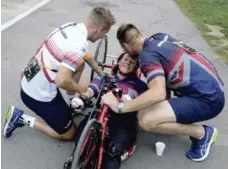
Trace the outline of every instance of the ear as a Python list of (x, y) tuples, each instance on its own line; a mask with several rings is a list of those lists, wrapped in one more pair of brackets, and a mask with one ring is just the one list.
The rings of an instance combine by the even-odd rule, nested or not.
[(99, 32), (104, 31), (109, 31), (111, 28), (111, 26), (107, 27), (109, 28), (101, 27), (98, 29)]
[(104, 30), (104, 27), (99, 27), (97, 30), (97, 32), (100, 32)]
[(125, 51), (128, 52), (126, 51), (131, 51), (129, 44), (125, 43), (122, 44)]
[(122, 46), (125, 48), (123, 49), (129, 48), (127, 43), (122, 43)]

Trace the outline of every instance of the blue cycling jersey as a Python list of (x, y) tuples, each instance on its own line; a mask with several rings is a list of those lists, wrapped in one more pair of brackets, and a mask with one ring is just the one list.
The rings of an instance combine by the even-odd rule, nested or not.
[(207, 99), (212, 100), (216, 99), (217, 95), (221, 92), (223, 92), (223, 83), (216, 70), (212, 64), (207, 58), (184, 45), (179, 45), (182, 44), (174, 38), (167, 34), (163, 33), (158, 33), (153, 35), (149, 38), (145, 39), (143, 47), (139, 57), (140, 61), (140, 67), (142, 72), (147, 79), (148, 83), (152, 80), (158, 76), (163, 76), (166, 78), (167, 88), (171, 89), (177, 94), (183, 96), (201, 97)]

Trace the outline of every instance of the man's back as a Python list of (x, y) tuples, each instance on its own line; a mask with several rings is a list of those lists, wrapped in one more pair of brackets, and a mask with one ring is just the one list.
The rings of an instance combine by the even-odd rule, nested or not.
[(167, 34), (155, 34), (150, 38), (145, 40), (143, 51), (141, 52), (140, 57), (141, 67), (142, 71), (149, 81), (155, 77), (161, 75), (166, 77), (167, 83), (167, 87), (171, 89), (178, 94), (181, 95), (197, 97), (203, 97), (207, 99), (213, 100), (223, 89), (223, 84), (217, 73), (215, 69), (208, 59), (198, 53), (194, 53), (183, 48), (178, 44), (182, 44)]

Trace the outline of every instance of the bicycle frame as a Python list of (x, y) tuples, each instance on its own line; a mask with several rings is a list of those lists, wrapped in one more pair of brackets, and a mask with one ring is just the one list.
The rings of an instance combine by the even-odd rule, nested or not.
[(106, 128), (107, 130), (107, 125), (109, 117), (108, 118), (109, 114), (107, 113), (106, 113), (108, 109), (108, 106), (104, 104), (103, 104), (101, 108), (101, 112), (98, 118), (98, 123), (99, 121), (102, 125), (101, 139), (99, 152), (98, 161), (98, 169), (101, 169), (101, 166), (103, 157), (104, 147), (103, 147), (105, 139), (107, 133)]
[[(104, 145), (105, 139), (107, 135), (107, 128), (108, 120), (110, 115), (108, 112), (108, 106), (104, 104), (102, 104), (99, 110), (101, 111), (96, 114), (97, 113), (96, 109), (101, 100), (101, 98), (102, 94), (106, 93), (112, 90), (114, 83), (107, 80), (108, 78), (106, 75), (102, 83), (101, 91), (98, 96), (97, 99), (97, 100), (90, 115), (88, 119), (89, 120), (95, 116), (96, 115), (98, 115), (97, 120), (97, 121), (101, 126), (101, 138), (100, 143), (99, 145), (95, 145), (90, 151), (85, 161), (85, 164), (87, 164), (90, 159), (92, 155), (92, 154), (96, 148), (96, 146), (99, 146), (98, 161), (97, 165), (97, 169), (101, 169), (102, 162), (104, 150)], [(88, 142), (91, 133), (90, 132), (86, 140), (83, 145), (81, 152), (83, 152)], [(107, 85), (109, 85), (108, 91), (105, 91), (106, 84)]]

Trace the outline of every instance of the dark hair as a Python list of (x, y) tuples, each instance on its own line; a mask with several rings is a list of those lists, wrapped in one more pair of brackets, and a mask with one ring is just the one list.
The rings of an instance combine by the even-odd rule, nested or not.
[[(114, 66), (113, 71), (114, 74), (118, 74), (117, 73), (119, 69), (118, 64), (122, 59), (126, 53), (127, 52), (122, 52), (124, 53), (121, 53), (117, 60), (117, 64)], [(137, 73), (136, 72), (139, 67), (139, 61), (137, 56), (130, 56), (129, 54), (130, 57), (136, 61), (136, 65), (133, 71), (133, 73)]]
[(140, 31), (138, 29), (135, 25), (128, 23), (130, 24), (123, 24), (118, 28), (117, 33), (117, 39), (118, 39), (120, 43), (128, 42), (130, 41), (132, 37), (130, 36), (133, 36), (129, 34), (129, 31), (134, 30), (136, 34), (141, 35)]

